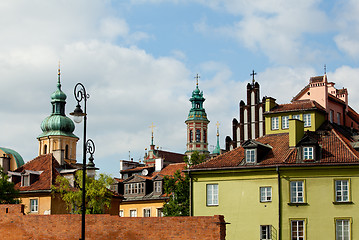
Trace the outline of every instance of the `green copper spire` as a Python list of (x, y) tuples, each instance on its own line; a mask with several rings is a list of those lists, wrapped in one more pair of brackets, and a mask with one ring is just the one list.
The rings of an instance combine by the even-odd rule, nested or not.
[(60, 71), (60, 65), (58, 71), (58, 76), (57, 89), (52, 93), (51, 98), (52, 110), (52, 114), (43, 120), (41, 124), (41, 128), (43, 132), (38, 138), (46, 136), (56, 135), (60, 135), (65, 136), (74, 137), (78, 138), (73, 132), (75, 128), (73, 121), (65, 115), (66, 94), (61, 90)]
[(190, 120), (202, 120), (207, 121), (209, 122), (207, 118), (207, 115), (204, 108), (203, 107), (203, 103), (205, 100), (205, 98), (203, 96), (203, 91), (200, 91), (198, 85), (198, 77), (199, 79), (198, 73), (197, 76), (195, 78), (197, 79), (196, 86), (195, 90), (192, 92), (192, 96), (189, 100), (191, 101), (192, 105), (192, 107), (188, 115), (187, 121)]
[(216, 147), (213, 152), (213, 154), (220, 154), (220, 150), (219, 139), (219, 125), (220, 125), (218, 121), (217, 122), (216, 126), (217, 124), (217, 143)]

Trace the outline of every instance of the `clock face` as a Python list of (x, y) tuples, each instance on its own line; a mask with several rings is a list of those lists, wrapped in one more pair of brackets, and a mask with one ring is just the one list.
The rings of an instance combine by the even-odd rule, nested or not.
[(143, 169), (142, 171), (142, 175), (145, 176), (148, 174), (148, 170), (147, 169)]

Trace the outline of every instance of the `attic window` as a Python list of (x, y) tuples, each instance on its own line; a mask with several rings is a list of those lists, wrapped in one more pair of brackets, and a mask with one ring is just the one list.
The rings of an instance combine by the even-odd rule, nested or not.
[(21, 187), (22, 186), (30, 186), (30, 174), (26, 174), (28, 175), (22, 175)]
[(256, 161), (256, 149), (246, 149), (246, 163), (255, 163)]
[(303, 147), (303, 160), (314, 160), (314, 147)]

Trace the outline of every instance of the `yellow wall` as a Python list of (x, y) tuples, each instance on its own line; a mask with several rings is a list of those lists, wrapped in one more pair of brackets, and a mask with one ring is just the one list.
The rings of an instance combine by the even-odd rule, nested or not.
[[(271, 134), (284, 133), (289, 132), (289, 128), (287, 129), (282, 129), (282, 116), (289, 116), (289, 120), (290, 119), (295, 115), (300, 115), (300, 120), (304, 121), (303, 120), (303, 113), (295, 112), (291, 112), (290, 114), (288, 113), (283, 113), (269, 114), (265, 115), (265, 128), (266, 134)], [(321, 124), (325, 121), (325, 116), (323, 113), (312, 111), (305, 112), (305, 114), (311, 113), (311, 126), (309, 127), (304, 127), (304, 131), (314, 131), (319, 128)], [(271, 125), (271, 118), (274, 117), (279, 117), (279, 129), (277, 130), (272, 130)]]
[[(355, 220), (359, 219), (359, 212), (356, 207), (359, 202), (359, 166), (341, 167), (313, 167), (296, 168), (292, 167), (280, 168), (281, 178), (281, 224), (282, 240), (290, 239), (290, 219), (303, 219), (307, 222), (306, 229), (307, 239), (335, 239), (335, 218), (352, 218), (352, 240), (359, 239), (359, 227)], [(276, 234), (272, 236), (273, 240), (278, 239), (279, 206), (278, 197), (278, 181), (277, 174), (274, 168), (265, 168), (267, 169), (213, 171), (211, 173), (191, 172), (193, 182), (192, 210), (194, 216), (224, 215), (225, 221), (231, 223), (227, 226), (227, 240), (245, 239), (250, 240), (257, 240), (260, 236), (260, 225), (272, 225)], [(352, 203), (335, 203), (334, 194), (334, 180), (349, 179), (350, 183), (350, 196)], [(290, 194), (289, 183), (294, 180), (304, 180), (306, 204), (302, 205), (290, 205)], [(206, 206), (206, 184), (213, 184), (218, 183), (219, 206)], [(260, 186), (272, 186), (272, 203), (260, 203)]]
[[(40, 215), (47, 214), (63, 214), (68, 213), (67, 209), (66, 208), (66, 204), (62, 201), (58, 195), (53, 196), (51, 193), (40, 193), (38, 194), (34, 193), (30, 195), (28, 194), (22, 194), (20, 197), (21, 203), (25, 205), (25, 214), (36, 214)], [(35, 212), (31, 213), (30, 210), (30, 199), (38, 199), (38, 212)]]
[[(78, 139), (77, 138), (62, 136), (50, 136), (48, 137), (43, 137), (39, 139), (39, 155), (45, 154), (51, 153), (55, 150), (61, 149), (65, 151), (66, 144), (69, 148), (69, 154), (68, 158), (65, 158), (66, 161), (70, 163), (76, 163), (76, 148)], [(47, 149), (46, 153), (44, 151), (45, 148), (44, 145), (47, 145)]]
[(120, 205), (120, 211), (123, 210), (124, 215), (122, 216), (126, 217), (130, 217), (130, 210), (137, 210), (137, 217), (143, 217), (143, 209), (151, 209), (151, 217), (157, 217), (157, 210), (158, 208), (162, 208), (164, 203), (164, 200), (160, 200), (158, 201), (140, 201), (122, 202)]

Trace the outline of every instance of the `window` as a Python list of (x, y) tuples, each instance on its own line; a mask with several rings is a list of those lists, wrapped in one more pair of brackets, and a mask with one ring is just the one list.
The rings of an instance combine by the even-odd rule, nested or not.
[(310, 127), (311, 125), (311, 114), (303, 114), (304, 123), (304, 127)]
[(272, 200), (272, 188), (270, 187), (260, 187), (260, 202), (271, 202)]
[(122, 210), (119, 211), (119, 216), (122, 217), (124, 217), (124, 211)]
[(304, 240), (305, 238), (305, 231), (304, 220), (291, 220), (291, 240)]
[(261, 225), (260, 228), (260, 240), (271, 240), (271, 225)]
[(218, 184), (207, 184), (207, 206), (217, 206), (218, 204)]
[(348, 219), (337, 219), (336, 222), (336, 240), (349, 240), (351, 239), (350, 232), (351, 232), (350, 225), (350, 220)]
[(337, 124), (340, 125), (341, 123), (341, 115), (338, 111), (337, 116)]
[(296, 119), (300, 120), (300, 115), (299, 114), (297, 115), (292, 115), (292, 119)]
[(160, 181), (155, 181), (154, 184), (154, 188), (155, 192), (160, 193), (162, 192), (162, 182)]
[(335, 180), (335, 201), (338, 202), (348, 202), (349, 200), (349, 181), (347, 180)]
[(26, 175), (22, 175), (22, 186), (30, 186), (30, 175), (28, 174)]
[(143, 217), (151, 217), (151, 209), (143, 209)]
[(44, 148), (44, 153), (42, 154), (47, 154), (47, 145), (45, 143)]
[(163, 210), (164, 209), (160, 208), (155, 209), (157, 210), (157, 217), (163, 217), (164, 216), (163, 211)]
[(130, 217), (137, 217), (137, 210), (130, 210)]
[(290, 189), (291, 203), (304, 203), (304, 182), (302, 181), (291, 181), (290, 184)]
[(257, 162), (255, 160), (255, 149), (246, 149), (246, 162), (249, 163), (253, 163)]
[(289, 127), (289, 116), (283, 116), (282, 119), (282, 129), (288, 129)]
[(190, 130), (189, 135), (190, 142), (193, 142), (193, 130)]
[(330, 110), (329, 116), (329, 120), (332, 124), (333, 123), (334, 113), (334, 111), (332, 110)]
[(314, 147), (303, 147), (303, 160), (312, 159), (314, 159)]
[(207, 135), (206, 130), (203, 130), (203, 142), (206, 143), (207, 141)]
[(277, 117), (272, 117), (271, 120), (271, 129), (274, 130), (278, 130), (279, 128), (279, 118)]
[(126, 184), (125, 187), (125, 194), (129, 194), (129, 184)]
[(69, 151), (69, 147), (70, 146), (66, 145), (65, 150), (65, 159), (66, 159), (70, 158), (68, 157)]
[(30, 199), (30, 211), (31, 213), (36, 212), (38, 212), (38, 199)]
[(201, 138), (200, 129), (196, 129), (196, 142), (200, 142)]

